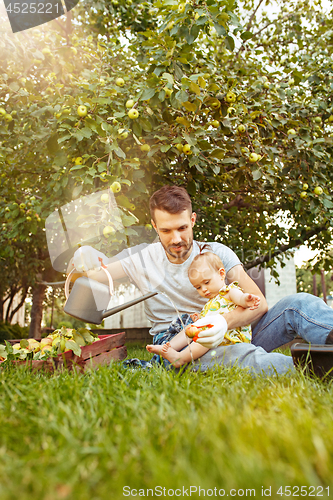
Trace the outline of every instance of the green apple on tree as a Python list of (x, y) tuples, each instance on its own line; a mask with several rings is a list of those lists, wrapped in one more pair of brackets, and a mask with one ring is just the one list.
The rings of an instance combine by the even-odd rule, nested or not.
[(134, 100), (132, 99), (130, 99), (126, 101), (126, 108), (133, 108), (134, 104)]
[(253, 152), (253, 154), (252, 152), (249, 156), (249, 161), (252, 163), (254, 163), (258, 161), (259, 159), (259, 155)]
[(230, 91), (230, 92), (227, 93), (225, 98), (226, 102), (231, 103), (235, 102), (236, 100), (236, 95), (235, 93)]
[(118, 130), (118, 134), (119, 138), (124, 139), (126, 139), (128, 136), (128, 132), (126, 130), (121, 128), (121, 129)]
[(137, 119), (139, 115), (139, 113), (137, 109), (133, 108), (128, 111), (128, 117), (131, 119)]
[(302, 188), (305, 192), (309, 187), (307, 183), (304, 183), (302, 187)]
[(88, 111), (86, 106), (82, 105), (80, 105), (77, 109), (77, 113), (80, 117), (84, 117), (86, 116)]
[(295, 135), (296, 133), (295, 129), (291, 128), (292, 129), (289, 129), (287, 133), (289, 134), (287, 135)]
[(237, 129), (239, 133), (244, 133), (246, 131), (246, 127), (242, 124), (240, 124)]
[(163, 89), (165, 92), (167, 98), (169, 98), (173, 92), (173, 89), (171, 89), (167, 87), (163, 87)]
[(183, 145), (180, 143), (176, 144), (177, 151), (178, 150), (181, 154), (183, 151)]
[(308, 194), (306, 191), (302, 191), (300, 194), (300, 198), (304, 199), (305, 198), (309, 195)]
[(108, 203), (109, 201), (109, 197), (107, 193), (103, 193), (101, 196), (101, 198), (100, 198), (103, 203)]
[(110, 236), (115, 233), (115, 229), (112, 227), (108, 225), (103, 228), (103, 234), (106, 238)]
[(115, 80), (117, 81), (115, 82), (117, 86), (122, 87), (124, 86), (125, 82), (123, 78), (119, 77)]
[(150, 148), (149, 144), (142, 144), (140, 147), (141, 151), (145, 152), (149, 152), (151, 148)]
[(117, 193), (121, 191), (121, 184), (118, 182), (116, 181), (111, 184), (110, 189), (113, 193)]
[(5, 109), (1, 107), (0, 108), (0, 114), (1, 116), (5, 116), (7, 114)]
[(319, 195), (321, 195), (323, 192), (323, 190), (321, 186), (316, 186), (314, 189), (314, 194)]
[(9, 123), (10, 122), (13, 120), (12, 115), (7, 113), (4, 115), (4, 120)]
[(191, 152), (191, 146), (188, 144), (186, 144), (184, 145), (182, 150), (184, 154), (188, 155), (191, 154), (192, 150)]
[(220, 122), (217, 120), (212, 120), (214, 121), (210, 122), (210, 126), (211, 124), (214, 128), (218, 128), (220, 126)]

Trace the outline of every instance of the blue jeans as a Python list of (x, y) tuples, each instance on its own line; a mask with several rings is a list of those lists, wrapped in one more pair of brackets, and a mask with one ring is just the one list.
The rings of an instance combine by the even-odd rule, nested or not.
[(263, 316), (252, 330), (252, 344), (263, 348), (269, 352), (293, 340), (296, 336), (300, 336), (309, 343), (318, 344), (324, 344), (329, 333), (333, 328), (333, 309), (327, 306), (323, 300), (310, 294), (304, 293), (298, 293), (283, 298), (276, 304)]

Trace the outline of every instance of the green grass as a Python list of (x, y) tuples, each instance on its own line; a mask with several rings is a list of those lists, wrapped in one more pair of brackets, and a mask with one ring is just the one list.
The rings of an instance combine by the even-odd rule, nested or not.
[[(126, 369), (119, 363), (82, 375), (64, 372), (48, 375), (15, 368), (0, 370), (0, 499), (86, 500), (123, 499), (123, 487), (148, 489), (159, 486), (171, 489), (193, 486), (209, 489), (256, 488), (256, 498), (261, 498), (261, 487), (272, 488), (271, 498), (285, 498), (275, 494), (279, 486), (330, 486), (333, 493), (333, 423), (332, 419), (333, 397), (333, 383), (310, 378), (300, 373), (290, 376), (252, 378), (246, 371), (221, 367), (206, 374), (186, 372), (181, 375), (155, 367), (149, 371)], [(151, 358), (141, 347), (129, 347), (129, 357)], [(322, 498), (329, 498), (325, 489)], [(193, 492), (191, 498), (200, 498)]]

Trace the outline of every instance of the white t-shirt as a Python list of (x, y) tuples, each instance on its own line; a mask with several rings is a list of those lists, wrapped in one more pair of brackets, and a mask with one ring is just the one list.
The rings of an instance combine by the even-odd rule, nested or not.
[[(178, 315), (172, 302), (174, 303), (180, 314), (186, 313), (190, 314), (201, 311), (208, 299), (201, 297), (188, 278), (188, 269), (194, 258), (199, 252), (199, 246), (194, 240), (191, 255), (184, 263), (176, 264), (170, 262), (160, 242), (149, 244), (142, 244), (123, 251), (116, 256), (130, 280), (145, 294), (151, 291), (159, 291), (157, 295), (144, 301), (145, 312), (152, 325), (150, 334), (154, 335), (168, 328), (169, 325)], [(226, 274), (235, 266), (241, 264), (240, 260), (232, 250), (224, 245), (216, 242), (209, 242), (212, 251), (220, 257), (224, 265)]]

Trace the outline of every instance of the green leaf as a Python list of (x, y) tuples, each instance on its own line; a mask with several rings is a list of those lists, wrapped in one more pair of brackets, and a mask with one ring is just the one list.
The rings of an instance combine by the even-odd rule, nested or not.
[(66, 340), (65, 344), (65, 348), (73, 351), (74, 354), (79, 357), (81, 356), (81, 347), (73, 340)]
[(152, 98), (155, 94), (155, 89), (153, 88), (149, 88), (144, 90), (140, 97), (140, 100), (148, 100)]
[(167, 74), (166, 72), (162, 74), (162, 78), (166, 80), (167, 80), (167, 81), (172, 87), (174, 84), (174, 80), (172, 75), (168, 73)]
[(256, 181), (260, 179), (262, 175), (261, 171), (260, 170), (256, 170), (252, 172), (253, 180)]
[(182, 104), (188, 111), (195, 112), (197, 108), (197, 106), (195, 104), (188, 101), (184, 102), (182, 102)]
[(228, 50), (233, 51), (235, 47), (235, 43), (233, 37), (229, 35), (225, 37), (226, 48), (227, 46)]
[(59, 145), (58, 136), (57, 134), (53, 134), (48, 140), (46, 144), (47, 144), (47, 148), (50, 154), (55, 154), (59, 149)]
[(245, 41), (252, 38), (253, 36), (252, 32), (246, 31), (244, 32), (240, 35), (241, 39)]
[(214, 27), (216, 31), (219, 36), (223, 36), (223, 37), (227, 35), (227, 32), (224, 26), (218, 23), (214, 22)]
[(218, 159), (223, 159), (225, 155), (225, 151), (221, 149), (214, 149), (210, 154), (209, 156)]
[(163, 152), (163, 153), (168, 151), (171, 147), (171, 145), (163, 145), (160, 147), (160, 151)]

